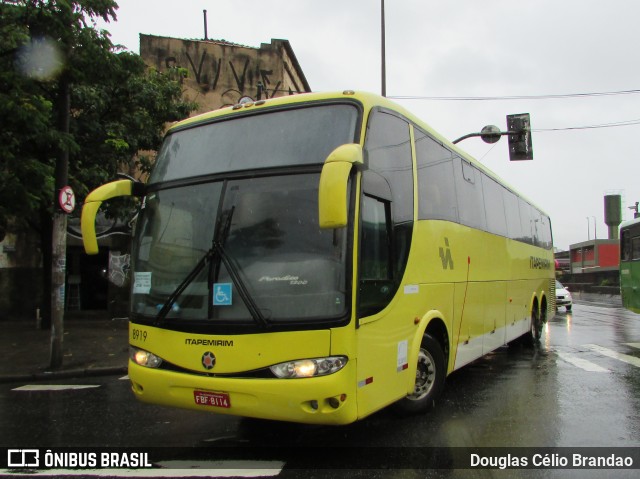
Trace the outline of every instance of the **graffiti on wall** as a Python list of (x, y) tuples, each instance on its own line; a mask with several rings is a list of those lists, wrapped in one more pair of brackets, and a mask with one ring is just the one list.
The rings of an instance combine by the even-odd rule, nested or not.
[[(215, 92), (221, 94), (223, 106), (234, 104), (243, 96), (249, 96), (257, 100), (271, 98), (280, 93), (290, 94), (299, 93), (290, 89), (282, 90), (282, 79), (274, 79), (273, 69), (262, 68), (260, 62), (245, 55), (237, 55), (231, 60), (220, 58), (205, 51), (198, 58), (185, 51), (185, 55), (188, 65), (179, 65), (176, 56), (169, 56), (164, 58), (164, 63), (167, 70), (177, 72), (186, 67), (189, 78), (193, 78), (198, 89), (203, 93)], [(184, 81), (182, 75), (179, 80)]]

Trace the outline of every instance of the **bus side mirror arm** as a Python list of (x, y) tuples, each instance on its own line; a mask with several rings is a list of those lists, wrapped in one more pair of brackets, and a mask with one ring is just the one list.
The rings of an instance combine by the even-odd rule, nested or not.
[(90, 193), (86, 198), (83, 205), (81, 217), (81, 226), (82, 236), (85, 252), (90, 255), (94, 255), (98, 253), (98, 248), (95, 224), (97, 213), (103, 201), (120, 196), (143, 196), (144, 185), (134, 181), (127, 179), (108, 183), (97, 188)]
[(338, 147), (329, 155), (325, 161), (320, 178), (318, 203), (319, 207), (319, 227), (325, 229), (334, 229), (347, 226), (348, 217), (348, 193), (347, 189), (349, 176), (353, 167), (363, 165), (363, 154), (362, 147), (357, 144), (345, 144)]

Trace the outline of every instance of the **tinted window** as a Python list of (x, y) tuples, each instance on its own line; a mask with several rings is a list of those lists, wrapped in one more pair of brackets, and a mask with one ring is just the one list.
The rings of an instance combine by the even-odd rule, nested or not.
[(369, 169), (363, 176), (362, 222), (359, 312), (360, 316), (376, 313), (385, 307), (393, 297), (401, 281), (406, 265), (411, 243), (414, 209), (411, 143), (409, 125), (405, 120), (391, 114), (380, 111), (373, 111), (369, 119), (365, 149), (365, 158)]
[[(134, 279), (132, 309), (135, 314), (153, 317), (158, 313), (158, 305), (163, 305), (193, 271), (199, 271), (182, 292), (167, 315), (168, 319), (205, 321), (212, 319), (230, 322), (252, 323), (252, 315), (240, 291), (247, 290), (256, 306), (269, 321), (284, 323), (309, 320), (324, 321), (342, 317), (350, 305), (347, 295), (347, 247), (346, 228), (334, 230), (318, 228), (318, 195), (319, 173), (307, 174), (229, 180), (224, 187), (222, 182), (167, 189), (154, 192), (147, 196), (136, 227), (133, 261)], [(230, 302), (223, 305), (211, 304), (215, 284), (229, 285)], [(211, 250), (214, 241), (223, 245), (232, 268), (225, 264), (219, 250)], [(214, 253), (204, 268), (195, 267), (210, 252)], [(232, 273), (233, 268), (242, 282), (238, 282)]]
[(520, 216), (520, 211), (519, 198), (512, 193), (511, 191), (504, 189), (503, 193), (505, 209), (505, 214), (507, 222), (508, 237), (514, 239), (519, 240), (523, 238)]
[(484, 203), (480, 173), (475, 167), (468, 162), (456, 156), (454, 163), (454, 167), (456, 170), (456, 191), (460, 222), (468, 226), (485, 230), (486, 228), (486, 222), (484, 208)]
[(392, 266), (392, 232), (390, 226), (390, 208), (389, 201), (364, 194), (361, 208), (362, 216), (360, 258), (361, 262), (358, 303), (358, 312), (360, 317), (374, 314), (385, 308), (397, 290), (398, 282), (394, 280), (394, 272)]
[(484, 196), (486, 217), (487, 223), (487, 228), (489, 232), (503, 236), (508, 235), (505, 211), (504, 196), (503, 192), (504, 188), (491, 178), (486, 175), (482, 175), (482, 180)]
[(527, 202), (522, 199), (519, 199), (520, 213), (521, 226), (522, 236), (520, 239), (522, 241), (531, 244), (535, 244), (534, 237), (536, 225), (536, 220), (531, 207)]
[(158, 156), (149, 184), (181, 178), (243, 170), (293, 165), (322, 164), (326, 158), (337, 146), (354, 141), (358, 110), (351, 105), (325, 105), (293, 109), (234, 118), (178, 131), (167, 136)]
[(620, 231), (621, 239), (621, 259), (625, 261), (640, 259), (640, 223), (633, 223)]
[(361, 254), (361, 278), (365, 280), (390, 279), (391, 275), (390, 264), (390, 243), (388, 223), (388, 203), (369, 196), (365, 195), (362, 202), (362, 231)]
[(394, 223), (401, 223), (413, 220), (413, 184), (411, 146), (408, 123), (400, 118), (380, 111), (375, 111), (370, 118), (368, 128), (365, 150), (369, 168), (386, 178), (391, 188), (393, 200), (392, 204), (393, 218)]
[(420, 219), (437, 219), (453, 221), (458, 221), (457, 204), (455, 190), (453, 164), (450, 151), (421, 131), (416, 128), (415, 133), (419, 191), (418, 215)]
[(631, 241), (631, 259), (634, 260), (639, 260), (640, 258), (640, 237), (633, 237)]
[(631, 256), (631, 235), (630, 231), (623, 230), (621, 233), (621, 260), (626, 261), (630, 260)]
[(540, 215), (541, 219), (541, 231), (540, 229), (541, 234), (540, 239), (541, 243), (540, 246), (550, 250), (553, 246), (552, 236), (551, 225), (549, 217), (541, 213)]

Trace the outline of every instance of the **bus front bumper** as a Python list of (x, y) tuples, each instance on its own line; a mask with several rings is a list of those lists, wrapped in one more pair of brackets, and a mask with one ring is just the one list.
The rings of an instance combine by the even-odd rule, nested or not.
[(357, 420), (357, 408), (355, 382), (355, 361), (350, 361), (340, 372), (320, 377), (296, 379), (269, 379), (209, 377), (140, 366), (130, 360), (129, 365), (129, 376), (135, 396), (141, 401), (149, 403), (237, 416), (313, 424), (347, 424)]

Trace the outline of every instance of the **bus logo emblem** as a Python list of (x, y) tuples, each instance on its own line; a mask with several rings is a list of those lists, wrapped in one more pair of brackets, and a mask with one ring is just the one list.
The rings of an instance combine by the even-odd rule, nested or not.
[(215, 355), (211, 352), (208, 351), (203, 354), (202, 359), (201, 361), (204, 368), (208, 370), (212, 369), (214, 367), (216, 360)]
[(441, 260), (443, 269), (449, 269), (454, 270), (454, 265), (451, 252), (449, 246), (449, 242), (448, 238), (444, 238), (446, 250), (442, 247), (439, 248), (439, 253)]

